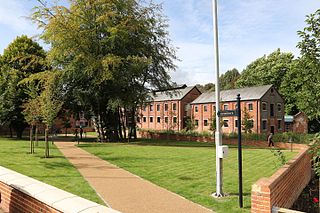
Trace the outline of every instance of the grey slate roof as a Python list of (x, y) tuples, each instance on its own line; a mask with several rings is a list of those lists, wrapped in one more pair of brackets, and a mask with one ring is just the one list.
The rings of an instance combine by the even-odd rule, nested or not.
[[(251, 87), (238, 89), (226, 90), (220, 92), (220, 97), (222, 102), (235, 101), (236, 101), (237, 95), (238, 94), (240, 94), (241, 98), (241, 100), (257, 100), (261, 99), (266, 92), (273, 86), (271, 85), (265, 85), (263, 86)], [(214, 103), (216, 99), (215, 98), (215, 92), (208, 92), (202, 94), (190, 104), (210, 103)]]
[(194, 87), (195, 86), (190, 86), (188, 87), (183, 88), (167, 91), (160, 91), (153, 93), (149, 93), (149, 98), (146, 100), (149, 101), (163, 101), (176, 100), (180, 100), (191, 91)]

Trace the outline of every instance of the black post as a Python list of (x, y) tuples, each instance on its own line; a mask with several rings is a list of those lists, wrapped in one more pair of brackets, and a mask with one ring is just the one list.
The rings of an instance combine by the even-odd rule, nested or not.
[(237, 113), (238, 121), (237, 119), (238, 133), (238, 167), (239, 185), (239, 207), (242, 208), (243, 208), (243, 197), (242, 180), (242, 154), (241, 137), (241, 109), (240, 100), (241, 98), (239, 93), (237, 96)]

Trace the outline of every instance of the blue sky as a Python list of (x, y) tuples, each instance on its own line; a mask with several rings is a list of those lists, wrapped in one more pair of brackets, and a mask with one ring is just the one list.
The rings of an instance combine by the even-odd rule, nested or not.
[[(296, 56), (300, 55), (296, 45), (299, 40), (296, 32), (303, 29), (305, 26), (304, 20), (306, 15), (314, 12), (320, 8), (320, 0), (218, 0), (220, 61), (220, 74), (230, 69), (237, 68), (240, 72), (251, 62), (257, 58), (270, 53), (278, 48), (286, 52), (292, 52)], [(178, 67), (177, 71), (171, 73), (172, 79), (178, 83), (185, 83), (189, 85), (193, 85), (199, 83), (204, 84), (210, 82), (214, 82), (213, 53), (213, 40), (212, 23), (211, 0), (154, 0), (159, 3), (163, 2), (164, 13), (169, 19), (169, 28), (170, 36), (174, 46), (178, 47), (177, 55), (182, 60), (177, 63)], [(5, 47), (17, 36), (23, 34), (34, 36), (39, 33), (35, 25), (25, 18), (31, 13), (31, 8), (37, 4), (35, 0), (0, 0), (0, 55)]]

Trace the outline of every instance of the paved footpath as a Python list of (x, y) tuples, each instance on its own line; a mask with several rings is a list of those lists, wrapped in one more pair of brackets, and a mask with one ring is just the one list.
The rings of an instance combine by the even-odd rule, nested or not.
[(109, 206), (116, 210), (126, 213), (205, 213), (213, 212), (178, 195), (156, 185), (105, 161), (75, 146), (75, 142), (55, 142), (55, 144), (65, 156), (79, 171), (89, 183)]

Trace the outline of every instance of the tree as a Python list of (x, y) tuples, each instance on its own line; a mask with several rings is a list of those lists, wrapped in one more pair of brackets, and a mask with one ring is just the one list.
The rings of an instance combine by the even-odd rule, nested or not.
[(244, 133), (252, 133), (253, 123), (252, 117), (249, 112), (247, 108), (245, 107), (242, 113), (243, 113), (242, 125), (242, 129), (246, 132)]
[(219, 79), (220, 85), (221, 90), (226, 90), (233, 89), (237, 88), (235, 86), (236, 81), (239, 79), (240, 75), (239, 71), (235, 68), (229, 70), (224, 74), (221, 75)]
[(136, 107), (144, 101), (148, 93), (152, 88), (163, 89), (171, 86), (169, 70), (175, 70), (174, 60), (176, 60), (175, 51), (168, 37), (167, 26), (167, 21), (162, 15), (161, 6), (152, 3), (148, 4), (135, 0), (102, 0), (98, 1), (90, 0), (70, 0), (70, 9), (62, 6), (47, 7), (42, 1), (38, 0), (42, 4), (35, 9), (32, 19), (44, 30), (41, 36), (52, 47), (48, 54), (49, 58), (55, 69), (62, 70), (64, 83), (64, 95), (70, 97), (68, 101), (78, 104), (83, 111), (87, 111), (94, 116), (98, 127), (101, 140), (118, 140), (121, 136), (121, 131), (125, 132), (121, 125), (120, 110), (124, 108), (128, 112), (135, 114)]
[(0, 100), (4, 100), (0, 102), (0, 119), (2, 124), (6, 123), (16, 131), (18, 138), (21, 138), (23, 130), (28, 126), (22, 112), (22, 104), (28, 97), (23, 86), (19, 82), (31, 74), (44, 71), (47, 67), (46, 60), (46, 53), (39, 44), (26, 36), (19, 36), (4, 50), (4, 53), (1, 59), (0, 90)]
[(49, 156), (49, 145), (48, 136), (49, 130), (52, 126), (58, 114), (62, 107), (63, 103), (60, 99), (61, 93), (57, 88), (59, 88), (58, 84), (59, 78), (59, 73), (55, 72), (43, 72), (42, 75), (42, 79), (46, 79), (44, 81), (44, 88), (39, 97), (40, 107), (40, 111), (42, 118), (43, 122), (46, 126), (45, 131), (45, 157), (48, 158)]
[(320, 10), (317, 10), (315, 13), (308, 15), (306, 19), (307, 27), (305, 27), (303, 31), (298, 31), (298, 34), (301, 39), (297, 46), (300, 50), (301, 57), (299, 59), (297, 65), (297, 69), (293, 70), (293, 75), (295, 75), (294, 83), (296, 84), (292, 86), (296, 88), (296, 93), (297, 104), (298, 108), (307, 114), (309, 118), (314, 119), (320, 119), (320, 111), (319, 107), (320, 103), (320, 41)]
[(237, 80), (236, 85), (238, 87), (245, 87), (265, 85), (272, 84), (278, 89), (280, 88), (282, 82), (285, 75), (290, 69), (293, 62), (294, 57), (292, 53), (282, 53), (279, 48), (268, 56), (264, 55), (263, 57), (259, 58), (247, 66), (243, 71), (240, 78)]

